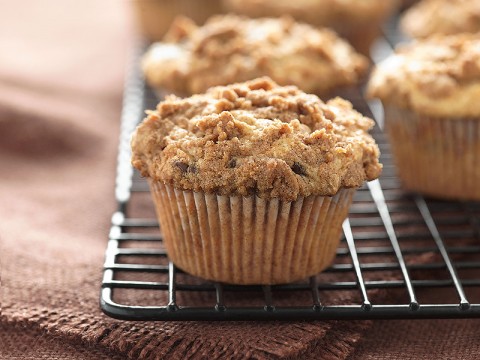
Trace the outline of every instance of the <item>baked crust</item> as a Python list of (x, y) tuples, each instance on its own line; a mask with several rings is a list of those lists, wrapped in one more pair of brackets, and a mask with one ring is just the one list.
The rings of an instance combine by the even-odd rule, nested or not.
[(148, 83), (156, 89), (165, 89), (180, 95), (187, 95), (204, 92), (210, 87), (244, 81), (267, 75), (281, 85), (293, 84), (308, 92), (312, 92), (322, 95), (337, 87), (356, 84), (367, 70), (368, 62), (366, 58), (359, 54), (345, 41), (328, 29), (319, 30), (305, 24), (296, 23), (290, 18), (272, 19), (274, 18), (252, 19), (230, 15), (213, 17), (201, 28), (186, 18), (179, 18), (172, 26), (164, 41), (153, 45), (143, 59), (143, 69)]
[(381, 171), (378, 148), (368, 131), (375, 123), (354, 110), (349, 102), (336, 98), (325, 104), (317, 96), (304, 93), (294, 86), (280, 87), (268, 78), (260, 78), (248, 82), (212, 88), (204, 94), (182, 99), (172, 95), (159, 104), (156, 111), (151, 111), (132, 137), (132, 164), (146, 177), (172, 185), (178, 189), (200, 191), (225, 195), (247, 195), (256, 194), (262, 198), (278, 198), (289, 201), (312, 195), (333, 196), (341, 188), (360, 187), (365, 181), (377, 178)]
[(450, 35), (465, 32), (480, 32), (480, 2), (477, 0), (423, 0), (408, 10), (401, 19), (401, 26), (404, 32), (415, 38), (424, 38), (434, 34)]
[(384, 61), (374, 70), (368, 86), (368, 94), (372, 97), (377, 97), (387, 103), (394, 104), (402, 108), (410, 109), (422, 114), (434, 116), (459, 118), (464, 117), (480, 117), (480, 33), (476, 34), (463, 34), (447, 36), (437, 36), (398, 47), (395, 53)]

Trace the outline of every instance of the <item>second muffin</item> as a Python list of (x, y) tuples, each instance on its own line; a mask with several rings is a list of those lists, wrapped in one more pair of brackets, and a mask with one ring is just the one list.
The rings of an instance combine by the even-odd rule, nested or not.
[(153, 44), (143, 60), (143, 67), (147, 82), (157, 90), (164, 90), (180, 95), (189, 95), (206, 91), (210, 87), (248, 80), (261, 76), (268, 76), (281, 85), (293, 84), (307, 92), (313, 92), (325, 97), (337, 88), (356, 84), (367, 69), (368, 63), (365, 57), (356, 53), (350, 45), (328, 29), (320, 30), (305, 24), (295, 23), (291, 18), (271, 19), (273, 18), (251, 19), (231, 15), (212, 17), (203, 27), (198, 27), (187, 18), (179, 18), (173, 25), (162, 43)]
[(207, 93), (183, 99), (172, 96), (159, 104), (137, 129), (132, 139), (132, 164), (149, 180), (169, 257), (180, 268), (190, 273), (207, 279), (238, 284), (265, 284), (288, 283), (317, 273), (332, 263), (340, 238), (342, 223), (347, 216), (354, 189), (379, 176), (381, 169), (378, 147), (368, 132), (374, 122), (353, 110), (351, 104), (338, 98), (324, 104), (317, 96), (306, 94), (293, 86), (282, 87), (264, 78), (243, 83), (209, 89)]

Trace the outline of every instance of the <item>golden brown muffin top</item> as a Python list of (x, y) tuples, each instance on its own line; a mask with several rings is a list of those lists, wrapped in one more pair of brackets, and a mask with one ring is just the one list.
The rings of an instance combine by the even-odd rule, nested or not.
[(385, 18), (398, 4), (398, 0), (293, 0), (224, 0), (226, 8), (238, 13), (256, 17), (261, 16), (279, 16), (288, 14), (299, 20), (322, 26), (331, 26), (339, 22), (346, 23), (363, 23)]
[(312, 195), (334, 195), (342, 187), (349, 188), (361, 186), (365, 181), (377, 178), (381, 171), (378, 147), (368, 131), (375, 123), (354, 110), (350, 103), (339, 98), (324, 103), (317, 96), (304, 93), (294, 86), (279, 86), (266, 77), (247, 82), (211, 88), (204, 94), (182, 99), (172, 95), (158, 105), (137, 128), (132, 138), (132, 163), (145, 177), (171, 184), (177, 188), (226, 195), (238, 195), (247, 196), (255, 194), (263, 198), (278, 198), (289, 201)]
[(414, 6), (406, 12), (401, 21), (401, 26), (404, 31), (411, 36), (417, 38), (424, 38), (434, 34), (440, 34), (447, 35), (465, 32), (480, 32), (480, 1), (476, 0), (423, 0)]
[(149, 50), (143, 60), (143, 68), (147, 81), (155, 88), (162, 88), (180, 95), (187, 95), (203, 92), (210, 87), (244, 81), (267, 75), (281, 85), (293, 84), (305, 91), (323, 94), (336, 87), (356, 84), (367, 69), (368, 63), (366, 58), (356, 53), (350, 45), (328, 29), (319, 30), (305, 24), (296, 23), (290, 18), (272, 19), (274, 18), (252, 19), (230, 15), (212, 17), (203, 27), (198, 27), (187, 18), (180, 18), (173, 24), (163, 43), (156, 43)]
[(403, 108), (408, 108), (427, 115), (447, 117), (480, 117), (480, 33), (477, 34), (464, 34), (448, 36), (437, 36), (398, 47), (394, 54), (378, 65), (372, 75), (368, 88), (369, 96), (377, 97), (386, 103), (394, 104)]

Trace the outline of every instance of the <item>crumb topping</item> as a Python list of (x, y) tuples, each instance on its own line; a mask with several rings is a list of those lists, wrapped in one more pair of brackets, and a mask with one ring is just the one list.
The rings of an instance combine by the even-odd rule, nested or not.
[(154, 44), (143, 58), (143, 69), (147, 80), (154, 88), (164, 88), (179, 95), (187, 95), (204, 92), (210, 87), (244, 81), (267, 75), (281, 85), (293, 84), (305, 91), (322, 94), (340, 86), (356, 84), (367, 69), (368, 63), (367, 59), (354, 51), (350, 45), (328, 29), (317, 29), (305, 24), (300, 24), (287, 17), (276, 19), (271, 18), (253, 19), (231, 15), (214, 16), (203, 27), (198, 27), (187, 18), (178, 18), (172, 25), (163, 42)]
[(204, 94), (182, 99), (172, 95), (158, 105), (156, 111), (149, 111), (147, 117), (138, 127), (132, 138), (132, 164), (145, 176), (154, 180), (172, 184), (179, 189), (221, 194), (246, 196), (254, 194), (264, 198), (279, 198), (289, 201), (311, 195), (335, 195), (341, 187), (349, 188), (361, 186), (364, 181), (377, 178), (381, 171), (378, 147), (368, 131), (375, 123), (354, 110), (349, 102), (337, 98), (324, 103), (317, 96), (304, 93), (294, 86), (279, 86), (268, 78), (260, 78), (248, 82), (211, 88)]
[(480, 2), (477, 0), (423, 0), (408, 10), (403, 17), (401, 21), (401, 28), (408, 34), (416, 38), (424, 38), (434, 34), (442, 34), (447, 35), (456, 34), (464, 32), (476, 32), (480, 31)]
[(448, 36), (438, 36), (399, 47), (393, 55), (380, 64), (375, 70), (369, 83), (368, 92), (371, 96), (376, 97), (404, 108), (410, 108), (424, 114), (444, 116), (480, 116), (480, 51), (480, 33), (478, 34), (464, 34)]

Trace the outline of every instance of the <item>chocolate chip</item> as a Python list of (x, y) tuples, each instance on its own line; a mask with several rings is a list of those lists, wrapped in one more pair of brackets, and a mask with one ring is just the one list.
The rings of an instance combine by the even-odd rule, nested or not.
[(296, 162), (295, 161), (291, 168), (293, 172), (299, 175), (305, 176), (306, 175), (307, 175), (305, 170), (303, 166), (300, 164)]
[(189, 167), (187, 163), (178, 161), (173, 164), (183, 173), (187, 172), (187, 171)]
[(180, 161), (178, 161), (173, 164), (184, 174), (187, 173), (191, 173), (195, 174), (198, 172), (198, 168), (194, 165), (188, 165), (187, 163)]
[(229, 161), (228, 166), (230, 168), (235, 168), (237, 164), (236, 160), (237, 159), (233, 158)]

